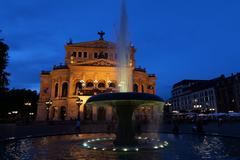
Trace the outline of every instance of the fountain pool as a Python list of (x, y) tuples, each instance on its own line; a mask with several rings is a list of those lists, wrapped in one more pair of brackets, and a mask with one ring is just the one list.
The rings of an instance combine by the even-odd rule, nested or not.
[(37, 138), (33, 138), (23, 139), (15, 141), (8, 141), (0, 144), (0, 159), (37, 159), (35, 160), (45, 159), (43, 160), (49, 159), (53, 160), (58, 159), (68, 159), (66, 160), (75, 159), (99, 160), (120, 159), (143, 160), (149, 159), (150, 160), (176, 160), (174, 159), (183, 160), (190, 159), (199, 160), (203, 159), (220, 160), (237, 160), (240, 158), (240, 154), (239, 150), (240, 146), (240, 139), (234, 138), (215, 136), (194, 135), (188, 134), (184, 134), (176, 136), (172, 134), (162, 134), (152, 133), (142, 134), (141, 137), (149, 137), (169, 142), (167, 146), (157, 150), (144, 150), (125, 152), (117, 152), (95, 148), (88, 149), (83, 147), (83, 142), (87, 139), (94, 139), (107, 137), (115, 139), (115, 135), (111, 134), (105, 134), (101, 133), (99, 134), (79, 134), (73, 135), (53, 136)]

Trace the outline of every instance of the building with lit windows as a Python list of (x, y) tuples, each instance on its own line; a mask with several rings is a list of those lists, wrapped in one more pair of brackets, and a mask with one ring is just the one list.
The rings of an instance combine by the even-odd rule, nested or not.
[(177, 83), (173, 85), (172, 89), (171, 106), (172, 110), (183, 111), (192, 111), (197, 110), (203, 112), (240, 112), (240, 73), (239, 73), (226, 77), (222, 75), (216, 78), (209, 80), (184, 80)]
[[(65, 60), (65, 64), (63, 65), (54, 66), (52, 71), (42, 71), (40, 78), (41, 79), (40, 86), (40, 94), (38, 106), (37, 120), (46, 120), (47, 118), (51, 120), (65, 120), (76, 119), (79, 112), (81, 119), (97, 121), (100, 120), (111, 120), (114, 116), (114, 112), (111, 107), (103, 106), (93, 106), (89, 107), (85, 105), (86, 102), (90, 96), (103, 93), (119, 92), (119, 82), (117, 78), (117, 61), (116, 44), (103, 40), (103, 35), (100, 34), (100, 39), (94, 41), (86, 42), (74, 43), (70, 40), (65, 46), (66, 53)], [(135, 54), (136, 50), (133, 46), (129, 46), (130, 50), (129, 75), (129, 80), (132, 80), (132, 91), (156, 94), (156, 76), (153, 74), (148, 74), (144, 68), (140, 68), (135, 67)], [(153, 107), (149, 106), (147, 107), (141, 107), (136, 113), (143, 114), (148, 117), (152, 117)], [(80, 99), (82, 103), (76, 103)], [(51, 102), (49, 106), (49, 101)]]
[(180, 111), (181, 112), (192, 111), (201, 112), (206, 111), (210, 111), (214, 112), (217, 111), (217, 105), (215, 89), (215, 81), (207, 80), (183, 80), (173, 85), (172, 91), (171, 104), (172, 110)]

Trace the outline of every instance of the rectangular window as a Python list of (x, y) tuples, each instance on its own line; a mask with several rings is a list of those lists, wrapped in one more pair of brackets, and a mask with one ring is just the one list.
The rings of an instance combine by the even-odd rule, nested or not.
[(76, 57), (76, 52), (73, 52), (72, 55), (74, 57)]
[(78, 57), (82, 57), (82, 52), (78, 52)]
[(205, 97), (205, 102), (209, 101), (209, 98), (207, 97)]
[(84, 52), (84, 58), (87, 58), (87, 52)]
[(105, 59), (108, 59), (108, 53), (105, 53)]
[(98, 53), (95, 52), (94, 54), (94, 58), (97, 59), (98, 57)]
[(205, 96), (209, 95), (208, 94), (207, 90), (206, 92), (205, 90)]

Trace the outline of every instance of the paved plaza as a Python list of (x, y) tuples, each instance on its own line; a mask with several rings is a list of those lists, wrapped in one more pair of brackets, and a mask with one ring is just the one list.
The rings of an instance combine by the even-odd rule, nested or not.
[[(75, 128), (75, 121), (60, 121), (58, 122), (47, 123), (45, 122), (34, 122), (27, 125), (17, 124), (0, 124), (0, 140), (10, 139), (15, 138), (34, 137), (50, 135), (63, 134), (86, 133), (96, 133), (107, 132), (108, 124), (104, 123), (81, 123), (81, 130), (77, 131)], [(222, 135), (226, 136), (239, 137), (240, 139), (240, 122), (224, 122), (221, 126), (216, 122), (210, 122), (204, 125), (204, 133), (207, 134)], [(173, 128), (173, 124), (167, 123), (163, 123), (156, 125), (141, 125), (141, 132), (162, 132), (171, 133)], [(192, 123), (183, 123), (179, 125), (179, 133), (195, 133), (192, 131), (193, 125)]]

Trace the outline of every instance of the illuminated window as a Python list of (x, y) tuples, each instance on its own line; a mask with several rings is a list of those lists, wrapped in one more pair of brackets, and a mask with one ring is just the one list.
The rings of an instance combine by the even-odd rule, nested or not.
[(98, 88), (105, 88), (105, 83), (99, 83), (98, 86)]
[(93, 87), (95, 85), (91, 82), (88, 82), (86, 85), (86, 87)]
[(109, 87), (115, 88), (116, 86), (116, 84), (115, 83), (111, 83), (110, 82)]

